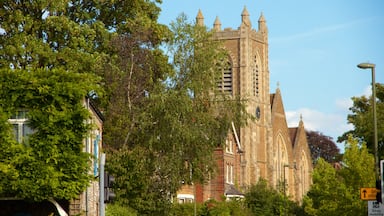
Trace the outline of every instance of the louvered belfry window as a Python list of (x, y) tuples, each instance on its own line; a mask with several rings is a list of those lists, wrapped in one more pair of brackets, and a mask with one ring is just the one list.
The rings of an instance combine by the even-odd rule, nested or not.
[(231, 65), (229, 61), (222, 61), (218, 66), (221, 73), (221, 76), (218, 81), (218, 88), (224, 92), (232, 94), (232, 69)]

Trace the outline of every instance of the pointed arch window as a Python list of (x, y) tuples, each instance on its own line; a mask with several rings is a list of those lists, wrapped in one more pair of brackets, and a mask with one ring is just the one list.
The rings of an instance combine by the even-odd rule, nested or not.
[(232, 66), (229, 60), (223, 60), (218, 64), (219, 74), (220, 76), (217, 83), (218, 89), (226, 93), (232, 94), (233, 87), (232, 82), (233, 79)]
[(299, 195), (303, 195), (309, 190), (310, 184), (309, 170), (308, 163), (308, 159), (304, 151), (303, 153), (302, 151), (300, 164), (299, 166), (301, 178), (301, 194)]
[(253, 84), (252, 82), (253, 90), (253, 94), (254, 96), (258, 96), (259, 94), (259, 68), (256, 55), (255, 55), (253, 59), (252, 70), (252, 78)]

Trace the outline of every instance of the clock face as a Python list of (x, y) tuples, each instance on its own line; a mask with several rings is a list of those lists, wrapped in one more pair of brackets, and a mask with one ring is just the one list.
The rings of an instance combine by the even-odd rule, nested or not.
[(259, 119), (261, 114), (260, 112), (260, 108), (258, 106), (256, 109), (255, 115), (256, 113), (256, 118)]

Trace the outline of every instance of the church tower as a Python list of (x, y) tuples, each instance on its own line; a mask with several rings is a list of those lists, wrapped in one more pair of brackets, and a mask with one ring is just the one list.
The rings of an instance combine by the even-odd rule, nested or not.
[[(242, 197), (249, 187), (257, 183), (260, 178), (267, 180), (272, 187), (280, 191), (284, 191), (286, 195), (300, 202), (309, 189), (312, 182), (312, 162), (303, 122), (301, 118), (297, 127), (292, 128), (288, 127), (280, 89), (278, 87), (275, 93), (270, 93), (270, 77), (268, 55), (268, 28), (263, 14), (259, 16), (257, 29), (253, 29), (252, 24), (248, 11), (245, 6), (241, 14), (241, 24), (237, 29), (223, 28), (218, 16), (213, 23), (214, 38), (223, 42), (224, 47), (228, 52), (227, 59), (222, 62), (222, 81), (217, 84), (219, 88), (229, 94), (246, 100), (246, 111), (255, 117), (245, 126), (239, 127), (233, 124), (226, 139), (224, 148), (218, 148), (214, 153), (218, 166), (218, 173), (207, 184), (195, 186), (195, 194), (191, 194), (192, 186), (185, 186), (178, 193), (179, 202), (190, 200), (201, 202), (211, 199), (219, 200), (224, 196), (228, 199), (232, 197)], [(204, 25), (204, 16), (199, 9), (196, 19), (196, 25)]]
[(228, 62), (231, 66), (231, 74), (232, 94), (240, 96), (247, 99), (247, 111), (255, 116), (256, 121), (250, 121), (247, 126), (239, 129), (239, 138), (241, 141), (241, 145), (244, 151), (241, 156), (239, 172), (237, 173), (238, 177), (238, 185), (243, 188), (256, 183), (260, 177), (268, 179), (267, 153), (268, 145), (272, 142), (270, 134), (272, 133), (271, 123), (271, 109), (269, 89), (268, 46), (268, 32), (264, 16), (261, 14), (258, 23), (258, 30), (252, 29), (252, 25), (247, 8), (244, 7), (241, 16), (241, 23), (239, 28), (235, 30), (228, 28), (221, 31), (221, 25), (218, 16), (214, 23), (215, 38), (223, 41), (225, 48), (229, 51)]

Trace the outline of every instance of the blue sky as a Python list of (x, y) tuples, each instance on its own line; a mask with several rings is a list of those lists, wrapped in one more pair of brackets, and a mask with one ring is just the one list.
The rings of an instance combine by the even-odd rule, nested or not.
[[(193, 23), (200, 8), (207, 26), (211, 28), (217, 15), (222, 23), (222, 28), (238, 28), (241, 22), (241, 13), (245, 6), (249, 13), (253, 28), (257, 28), (257, 22), (262, 12), (267, 22), (269, 34), (269, 61), (271, 94), (279, 87), (282, 94), (289, 127), (296, 127), (301, 115), (307, 129), (321, 132), (325, 135), (333, 137), (335, 141), (341, 135), (353, 127), (347, 124), (347, 116), (352, 105), (351, 97), (372, 94), (370, 85), (372, 81), (371, 71), (358, 69), (356, 65), (362, 62), (368, 62), (376, 64), (376, 82), (384, 84), (384, 1), (379, 0), (251, 0), (164, 0), (160, 6), (162, 10), (159, 22), (165, 24), (175, 20), (178, 15), (184, 12)], [(339, 148), (343, 151), (344, 145), (338, 144)]]

